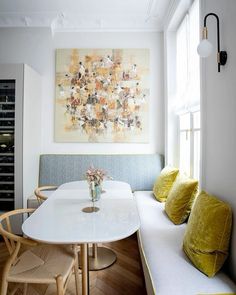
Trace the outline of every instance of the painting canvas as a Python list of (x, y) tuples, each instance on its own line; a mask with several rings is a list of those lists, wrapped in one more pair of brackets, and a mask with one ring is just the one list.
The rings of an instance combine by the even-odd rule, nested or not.
[(55, 136), (55, 142), (110, 142), (143, 143), (148, 142), (148, 114), (149, 92), (149, 49), (57, 49), (56, 54), (56, 75)]

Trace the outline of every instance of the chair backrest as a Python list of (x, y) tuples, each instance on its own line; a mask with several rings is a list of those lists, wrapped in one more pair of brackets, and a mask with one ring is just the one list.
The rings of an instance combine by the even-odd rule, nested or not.
[(35, 209), (19, 209), (11, 211), (10, 211), (1, 215), (0, 218), (0, 234), (2, 235), (10, 255), (12, 255), (15, 250), (16, 250), (18, 243), (18, 252), (21, 244), (24, 244), (29, 246), (33, 246), (37, 245), (37, 242), (17, 235), (12, 232), (11, 220), (11, 216), (12, 217), (19, 214), (28, 214), (33, 213)]
[(57, 189), (57, 186), (51, 186), (47, 185), (49, 186), (42, 186), (35, 189), (34, 193), (37, 198), (39, 205), (41, 205), (43, 201), (44, 201), (49, 197), (43, 192), (50, 190), (48, 191)]

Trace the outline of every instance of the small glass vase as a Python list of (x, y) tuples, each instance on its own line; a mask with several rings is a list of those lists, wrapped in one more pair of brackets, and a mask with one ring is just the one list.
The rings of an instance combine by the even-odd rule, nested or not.
[(90, 200), (91, 198), (92, 202), (95, 202), (99, 200), (101, 196), (102, 188), (101, 189), (101, 184), (98, 184), (90, 183), (89, 189), (90, 195)]

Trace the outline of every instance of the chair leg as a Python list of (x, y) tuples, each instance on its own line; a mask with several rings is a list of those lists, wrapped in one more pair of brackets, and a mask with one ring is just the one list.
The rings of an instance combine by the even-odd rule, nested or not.
[(27, 295), (28, 284), (26, 283), (24, 283), (24, 288), (23, 295)]
[(96, 260), (97, 260), (98, 252), (98, 246), (95, 242), (95, 244), (92, 244), (92, 257)]
[(73, 249), (74, 251), (74, 255), (75, 259), (74, 268), (75, 279), (76, 289), (76, 295), (79, 295), (79, 263), (78, 259), (79, 259), (78, 255), (77, 248), (75, 245)]
[(64, 295), (64, 292), (63, 279), (61, 275), (58, 275), (56, 278), (57, 291), (57, 295)]
[(7, 265), (5, 265), (2, 276), (1, 292), (1, 295), (7, 295), (8, 284), (7, 277), (7, 269), (8, 269)]
[(1, 295), (7, 295), (8, 283), (7, 281), (3, 279), (1, 287)]
[(76, 291), (76, 295), (79, 295), (79, 273), (78, 269), (79, 265), (78, 267), (78, 260), (77, 263), (76, 262), (74, 267), (75, 279)]

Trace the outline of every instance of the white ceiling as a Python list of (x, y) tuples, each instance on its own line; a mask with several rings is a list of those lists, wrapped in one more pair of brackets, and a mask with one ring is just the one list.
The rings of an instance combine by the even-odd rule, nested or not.
[(163, 24), (166, 16), (174, 0), (0, 0), (0, 27), (51, 27), (52, 31), (141, 31), (161, 31), (163, 28)]

